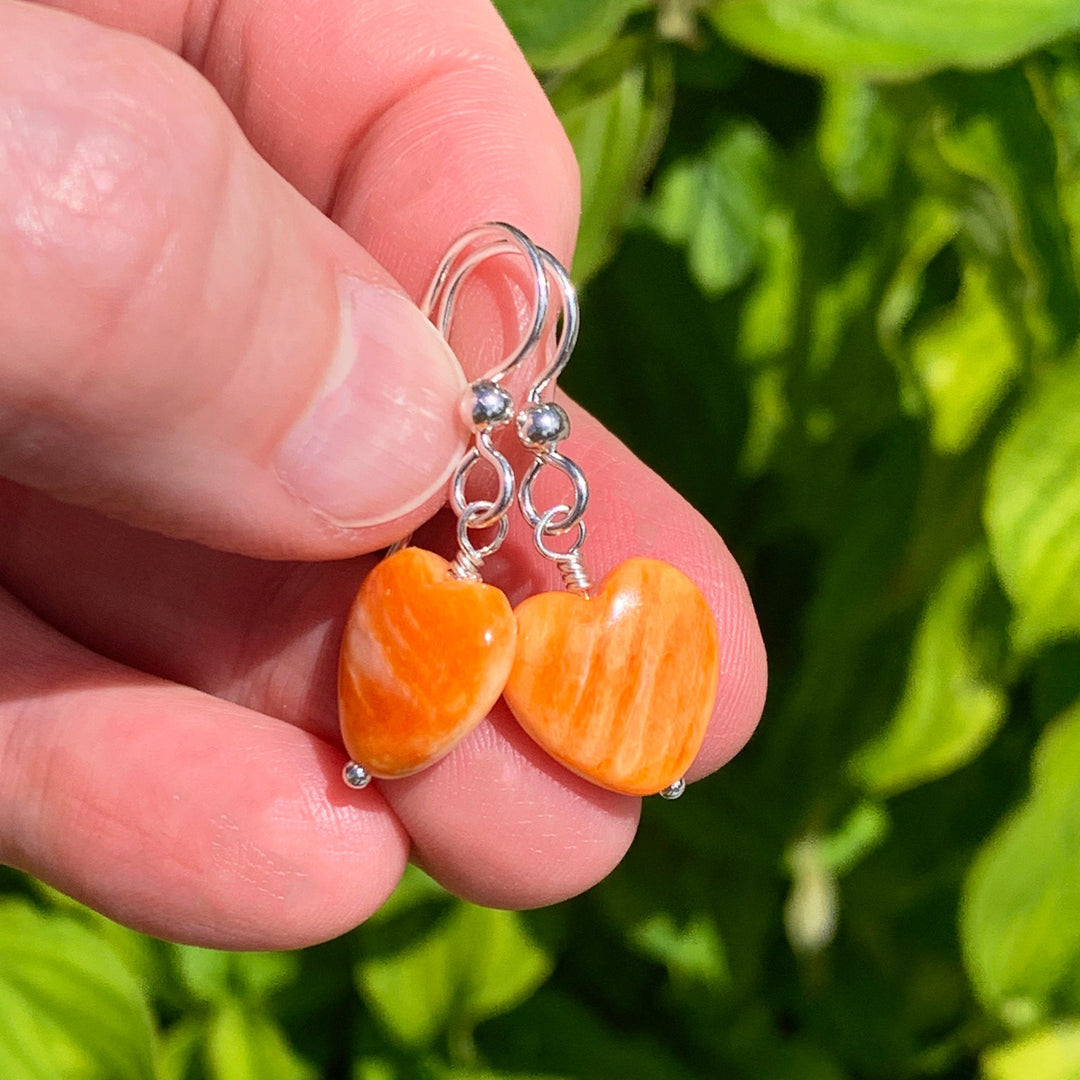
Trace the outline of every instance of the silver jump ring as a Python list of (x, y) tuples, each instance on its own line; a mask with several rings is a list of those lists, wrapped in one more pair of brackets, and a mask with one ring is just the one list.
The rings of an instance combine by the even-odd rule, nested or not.
[(549, 465), (564, 473), (573, 485), (574, 495), (573, 505), (559, 508), (567, 511), (564, 519), (550, 519), (544, 533), (550, 535), (567, 532), (580, 522), (587, 508), (589, 496), (588, 484), (582, 469), (571, 459), (554, 450), (548, 450), (536, 454), (521, 484), (518, 497), (523, 516), (534, 529), (546, 517), (537, 510), (533, 495), (533, 486), (543, 466)]
[(579, 518), (576, 522), (577, 535), (565, 552), (558, 552), (551, 549), (545, 543), (544, 537), (567, 532), (569, 527), (552, 528), (551, 524), (559, 514), (570, 514), (570, 508), (563, 503), (551, 508), (539, 517), (534, 529), (534, 542), (537, 549), (543, 557), (556, 562), (576, 557), (585, 541), (587, 533), (585, 522)]
[[(495, 519), (488, 524), (482, 520), (488, 512), (491, 504), (485, 500), (467, 504), (457, 523), (457, 538), (460, 549), (468, 560), (477, 566), (499, 549), (506, 537), (509, 527), (508, 518), (504, 515)], [(496, 536), (486, 544), (478, 547), (469, 538), (468, 532), (470, 528), (490, 527), (492, 524), (496, 529)]]

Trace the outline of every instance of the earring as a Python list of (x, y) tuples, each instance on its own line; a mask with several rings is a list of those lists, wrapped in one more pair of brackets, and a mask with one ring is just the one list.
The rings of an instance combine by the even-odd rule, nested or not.
[[(533, 321), (523, 341), (496, 371), (470, 384), (461, 402), (461, 417), (473, 434), (473, 443), (454, 471), (449, 498), (457, 517), (457, 555), (452, 563), (434, 553), (398, 542), (365, 579), (348, 614), (341, 648), (338, 677), (339, 716), (343, 741), (351, 759), (342, 774), (350, 787), (364, 788), (372, 777), (393, 778), (415, 773), (441, 758), (486, 715), (502, 693), (515, 653), (516, 623), (508, 600), (500, 590), (481, 581), (482, 563), (499, 549), (508, 531), (507, 513), (514, 500), (514, 474), (508, 461), (494, 445), (492, 432), (514, 419), (514, 401), (501, 382), (536, 348), (548, 318), (548, 281), (538, 249), (516, 228), (497, 222), (471, 230), (452, 247), (441, 264), (421, 307), (448, 340), (455, 306), (463, 280), (483, 262), (503, 255), (525, 257), (535, 289)], [(494, 473), (496, 492), (489, 498), (468, 500), (465, 485), (481, 464)], [(487, 544), (474, 543), (471, 532), (495, 529)]]
[[(584, 516), (590, 494), (581, 468), (558, 449), (570, 432), (570, 418), (558, 402), (543, 399), (570, 358), (578, 332), (578, 299), (567, 272), (549, 252), (537, 249), (560, 302), (555, 315), (554, 360), (533, 384), (516, 421), (520, 440), (534, 456), (517, 494), (521, 512), (532, 529), (536, 551), (558, 567), (568, 591), (533, 595), (516, 606), (517, 640), (515, 657), (503, 695), (522, 728), (551, 756), (576, 773), (608, 789), (631, 795), (657, 794), (675, 799), (686, 789), (683, 775), (701, 747), (714, 704), (719, 672), (718, 636), (712, 612), (697, 586), (679, 570), (654, 558), (630, 558), (615, 568), (594, 588), (580, 554), (586, 535)], [(544, 471), (562, 474), (572, 488), (573, 500), (539, 511), (534, 489)], [(562, 551), (554, 549), (555, 538), (570, 535)]]

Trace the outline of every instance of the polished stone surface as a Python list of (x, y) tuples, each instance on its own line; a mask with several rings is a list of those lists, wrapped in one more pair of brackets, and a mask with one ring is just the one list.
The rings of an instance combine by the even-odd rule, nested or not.
[(440, 758), (487, 714), (500, 695), (513, 661), (515, 642), (515, 618), (505, 595), (493, 586), (451, 577), (449, 562), (430, 552), (410, 546), (382, 560), (363, 583), (349, 614), (341, 649), (338, 690), (342, 737), (350, 757), (377, 777), (390, 778), (411, 774)]
[(516, 659), (503, 694), (521, 725), (547, 752), (570, 769), (604, 787), (627, 794), (642, 795), (659, 792), (683, 776), (702, 744), (715, 699), (719, 670), (718, 634), (712, 611), (694, 583), (676, 568), (655, 559), (633, 558), (616, 567), (587, 598), (566, 592), (545, 593), (525, 599), (516, 609), (518, 636)]

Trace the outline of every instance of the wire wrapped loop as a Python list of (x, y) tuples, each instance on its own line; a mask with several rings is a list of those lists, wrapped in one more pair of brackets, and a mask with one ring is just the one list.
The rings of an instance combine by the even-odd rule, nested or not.
[(475, 545), (469, 535), (469, 528), (486, 527), (477, 523), (490, 514), (491, 502), (482, 500), (467, 505), (458, 520), (457, 527), (458, 554), (451, 567), (451, 572), (458, 578), (472, 580), (481, 580), (480, 570), (485, 559), (496, 552), (504, 541), (508, 532), (509, 522), (505, 514), (492, 520), (489, 525), (496, 528), (495, 536), (486, 544), (479, 546)]
[(566, 551), (557, 551), (548, 546), (546, 537), (563, 534), (573, 527), (556, 524), (560, 519), (565, 520), (571, 513), (571, 508), (562, 503), (551, 508), (539, 517), (534, 529), (534, 544), (543, 557), (553, 562), (560, 571), (567, 590), (588, 598), (592, 584), (580, 552), (587, 535), (585, 522), (579, 518), (575, 523), (577, 532)]

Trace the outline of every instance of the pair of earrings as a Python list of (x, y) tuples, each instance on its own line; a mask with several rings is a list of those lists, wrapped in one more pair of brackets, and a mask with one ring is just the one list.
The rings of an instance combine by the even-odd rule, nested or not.
[[(674, 567), (655, 559), (631, 558), (615, 568), (594, 588), (582, 559), (589, 486), (580, 467), (558, 449), (571, 430), (566, 411), (545, 396), (568, 361), (577, 336), (578, 302), (567, 272), (553, 256), (512, 226), (495, 222), (467, 232), (447, 253), (424, 300), (425, 311), (447, 339), (459, 290), (466, 277), (487, 260), (511, 255), (524, 259), (533, 291), (533, 318), (525, 338), (496, 371), (470, 385), (461, 404), (474, 441), (451, 478), (450, 501), (457, 516), (458, 552), (453, 562), (420, 548), (396, 545), (364, 581), (348, 616), (339, 663), (339, 711), (343, 740), (351, 759), (343, 772), (347, 784), (363, 788), (372, 777), (395, 778), (416, 772), (440, 759), (487, 714), (502, 694), (518, 722), (545, 751), (571, 770), (601, 786), (624, 794), (678, 796), (685, 786), (682, 776), (701, 746), (714, 703), (719, 669), (718, 635), (710, 608), (693, 582)], [(539, 554), (559, 567), (567, 590), (530, 596), (512, 610), (504, 593), (480, 580), (480, 568), (505, 540), (516, 488), (513, 469), (494, 443), (494, 432), (515, 420), (519, 438), (533, 458), (515, 495)], [(554, 358), (529, 389), (525, 405), (518, 413), (503, 380), (546, 344)], [(540, 510), (534, 489), (544, 470), (561, 472), (573, 492), (572, 501)], [(467, 499), (466, 483), (481, 464), (494, 472), (495, 492), (488, 498)], [(495, 529), (485, 544), (474, 543), (472, 532)]]

